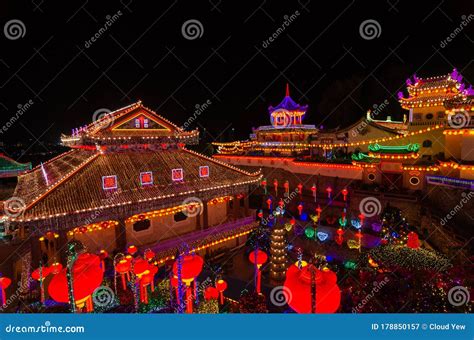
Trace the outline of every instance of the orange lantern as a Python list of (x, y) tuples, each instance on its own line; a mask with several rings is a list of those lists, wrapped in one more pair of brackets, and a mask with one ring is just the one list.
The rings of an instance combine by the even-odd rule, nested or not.
[(134, 245), (130, 245), (127, 249), (128, 254), (129, 254), (133, 256), (138, 250), (138, 248)]
[[(192, 255), (183, 255), (181, 262), (181, 279), (186, 285), (187, 313), (192, 313), (193, 302), (191, 298), (191, 291), (190, 286), (195, 277), (197, 277), (202, 270), (203, 265), (204, 261), (200, 256), (194, 254)], [(173, 265), (173, 273), (175, 277), (178, 277), (178, 261), (177, 259)]]
[(115, 266), (115, 271), (121, 276), (122, 286), (123, 290), (126, 290), (126, 282), (125, 275), (126, 275), (128, 280), (130, 280), (129, 273), (131, 265), (130, 261), (125, 260), (127, 259), (121, 259)]

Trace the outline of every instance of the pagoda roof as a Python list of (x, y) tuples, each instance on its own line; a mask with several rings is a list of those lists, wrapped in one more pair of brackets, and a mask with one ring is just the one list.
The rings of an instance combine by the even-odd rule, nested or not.
[(473, 92), (471, 87), (467, 88), (463, 82), (461, 74), (455, 69), (451, 73), (440, 76), (425, 78), (420, 78), (415, 75), (411, 78), (407, 78), (407, 88), (409, 95), (408, 97), (404, 98), (402, 92), (399, 92), (399, 100), (403, 108), (408, 109), (415, 107), (432, 106), (443, 106), (445, 102), (452, 99), (456, 100), (464, 96), (469, 95)]
[(474, 105), (474, 95), (469, 95), (467, 96), (463, 96), (462, 98), (458, 98), (446, 101), (445, 104), (446, 109), (459, 109), (463, 108), (468, 109), (473, 107)]
[(372, 156), (370, 156), (364, 153), (360, 152), (358, 153), (352, 154), (351, 159), (356, 163), (360, 163), (358, 162), (365, 163), (378, 163), (380, 162), (380, 158)]
[(78, 129), (73, 129), (72, 135), (62, 135), (61, 139), (64, 145), (72, 147), (91, 145), (130, 144), (140, 144), (175, 143), (196, 144), (199, 134), (197, 130), (185, 131), (176, 125), (147, 107), (143, 106), (142, 102), (140, 101), (116, 110), (111, 112), (104, 112), (93, 122)]
[[(139, 152), (129, 149), (118, 152), (101, 152), (93, 150), (74, 149), (61, 155), (23, 175), (19, 179), (14, 195), (24, 201), (26, 207), (22, 215), (10, 220), (21, 222), (44, 220), (52, 221), (61, 217), (84, 213), (92, 213), (96, 211), (115, 207), (130, 215), (142, 212), (146, 205), (151, 209), (168, 206), (176, 200), (181, 203), (184, 198), (191, 196), (201, 197), (203, 193), (217, 195), (237, 193), (242, 187), (260, 181), (260, 172), (250, 173), (219, 161), (182, 148), (168, 148), (161, 150), (143, 150)], [(102, 176), (117, 176), (117, 190), (104, 190), (102, 184)], [(152, 185), (142, 186), (140, 180), (140, 172), (152, 171), (154, 181)], [(183, 169), (184, 177), (183, 181), (172, 181), (172, 169)], [(209, 166), (209, 177), (199, 177), (199, 166)], [(100, 213), (106, 219), (119, 217)], [(80, 225), (79, 218), (76, 225)]]
[(308, 109), (308, 105), (303, 105), (297, 104), (290, 96), (288, 83), (286, 86), (286, 92), (285, 96), (281, 102), (277, 106), (273, 107), (274, 106), (269, 106), (268, 110), (270, 114), (278, 110), (282, 110), (304, 112)]
[(33, 164), (29, 163), (20, 163), (3, 154), (4, 153), (0, 153), (0, 178), (11, 177), (15, 177), (22, 173), (27, 172), (25, 171), (31, 170)]

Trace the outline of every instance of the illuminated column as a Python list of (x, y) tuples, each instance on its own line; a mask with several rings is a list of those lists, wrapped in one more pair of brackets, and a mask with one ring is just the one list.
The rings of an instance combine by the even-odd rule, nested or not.
[(127, 244), (126, 229), (125, 221), (124, 219), (120, 219), (118, 224), (115, 227), (115, 242), (116, 248), (120, 251), (126, 250), (125, 249)]
[(203, 200), (203, 213), (202, 211), (203, 219), (203, 225), (202, 229), (205, 229), (209, 228), (208, 217), (208, 202), (207, 200)]
[(284, 227), (282, 223), (277, 222), (273, 228), (272, 233), (270, 237), (270, 259), (271, 263), (270, 270), (270, 276), (273, 280), (277, 281), (281, 281), (285, 279), (287, 260), (286, 248), (285, 231)]

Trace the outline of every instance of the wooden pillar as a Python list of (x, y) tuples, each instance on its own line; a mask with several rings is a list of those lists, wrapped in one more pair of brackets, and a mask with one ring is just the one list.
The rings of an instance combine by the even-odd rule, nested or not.
[(125, 220), (124, 219), (120, 219), (118, 224), (115, 228), (115, 242), (116, 250), (119, 252), (124, 252), (127, 245), (126, 229), (125, 222)]
[(209, 228), (208, 213), (208, 201), (203, 201), (203, 222), (202, 229), (206, 229)]
[(248, 195), (245, 195), (244, 200), (244, 215), (246, 218), (249, 214), (249, 199)]
[(41, 259), (41, 252), (40, 243), (38, 239), (38, 237), (35, 233), (31, 233), (30, 236), (30, 240), (29, 240), (31, 252), (31, 263), (33, 268), (39, 267), (38, 266)]
[(62, 229), (58, 231), (59, 235), (58, 242), (58, 246), (56, 254), (57, 257), (56, 260), (61, 263), (66, 263), (67, 259), (66, 252), (67, 242), (68, 244), (67, 231)]
[(239, 217), (239, 212), (240, 204), (239, 200), (235, 194), (233, 197), (233, 213), (234, 219), (238, 219)]

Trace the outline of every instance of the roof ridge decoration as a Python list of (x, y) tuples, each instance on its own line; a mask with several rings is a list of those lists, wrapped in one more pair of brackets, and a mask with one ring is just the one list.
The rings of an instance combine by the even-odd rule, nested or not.
[(392, 154), (393, 153), (400, 154), (411, 153), (415, 153), (419, 151), (420, 147), (420, 145), (416, 143), (411, 143), (406, 145), (396, 146), (384, 146), (377, 143), (373, 144), (369, 144), (368, 146), (368, 150), (373, 153), (388, 153)]
[(445, 75), (425, 78), (420, 78), (416, 76), (416, 74), (406, 80), (406, 82), (408, 93), (408, 97), (404, 97), (403, 91), (398, 92), (398, 99), (403, 108), (408, 109), (418, 107), (443, 106), (446, 101), (462, 98), (467, 96), (474, 95), (474, 91), (471, 86), (466, 87), (466, 85), (463, 81), (463, 77), (455, 68), (453, 71)]
[(282, 109), (284, 109), (290, 111), (295, 111), (304, 113), (308, 109), (308, 105), (301, 105), (296, 103), (290, 96), (289, 86), (287, 83), (286, 86), (285, 96), (281, 102), (276, 106), (275, 107), (271, 106), (270, 105), (268, 109), (270, 114), (277, 110)]
[(176, 144), (180, 143), (189, 144), (198, 144), (199, 130), (186, 131), (149, 108), (144, 106), (141, 101), (135, 103), (105, 114), (100, 115), (100, 118), (90, 124), (78, 129), (73, 129), (72, 134), (68, 136), (62, 135), (61, 140), (64, 145), (71, 147), (80, 147), (85, 148), (97, 145), (113, 145), (122, 144), (135, 145), (139, 144), (143, 145), (158, 144)]

